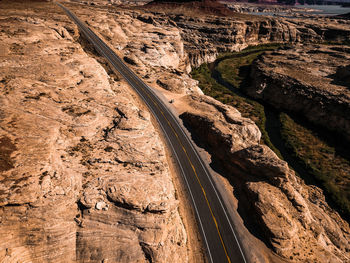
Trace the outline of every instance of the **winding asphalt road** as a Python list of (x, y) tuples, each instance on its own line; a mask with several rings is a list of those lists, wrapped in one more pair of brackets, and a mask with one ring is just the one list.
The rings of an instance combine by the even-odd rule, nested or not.
[(79, 20), (75, 15), (62, 5), (58, 4), (77, 25), (81, 31), (99, 53), (107, 59), (112, 67), (114, 67), (126, 80), (129, 84), (140, 96), (158, 121), (161, 128), (174, 155), (188, 190), (189, 195), (195, 212), (198, 225), (203, 239), (203, 243), (206, 248), (208, 261), (213, 263), (236, 262), (247, 262), (246, 258), (235, 233), (232, 221), (221, 197), (206, 166), (190, 140), (177, 120), (157, 95), (133, 71), (129, 69), (115, 53), (84, 23)]

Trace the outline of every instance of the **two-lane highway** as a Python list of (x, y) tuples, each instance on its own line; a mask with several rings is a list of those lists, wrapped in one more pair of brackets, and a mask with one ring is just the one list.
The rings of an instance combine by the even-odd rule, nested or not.
[(209, 171), (187, 135), (178, 121), (152, 89), (141, 80), (133, 71), (129, 69), (115, 53), (84, 23), (79, 20), (75, 15), (62, 5), (58, 4), (78, 26), (81, 31), (99, 53), (107, 59), (112, 67), (114, 67), (126, 80), (129, 84), (139, 95), (151, 111), (158, 122), (176, 159), (180, 171), (186, 184), (203, 240), (204, 245), (206, 248), (208, 261), (217, 263), (226, 262), (247, 262), (242, 249), (235, 233), (232, 221), (222, 200)]

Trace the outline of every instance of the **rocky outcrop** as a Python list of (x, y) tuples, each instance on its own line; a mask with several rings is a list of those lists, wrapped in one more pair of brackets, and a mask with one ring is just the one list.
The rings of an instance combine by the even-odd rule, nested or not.
[(185, 48), (189, 55), (191, 65), (196, 67), (205, 62), (212, 62), (216, 57), (219, 52), (238, 51), (250, 45), (254, 45), (273, 42), (295, 43), (302, 42), (311, 42), (339, 40), (346, 40), (350, 38), (350, 31), (347, 26), (336, 23), (323, 24), (316, 20), (317, 24), (312, 19), (304, 21), (296, 19), (284, 19), (257, 17), (252, 16), (236, 18), (217, 18), (213, 17), (203, 18), (193, 18), (191, 22), (179, 16), (172, 18), (182, 30), (182, 35), (185, 42)]
[[(116, 11), (112, 14), (99, 14), (89, 19), (91, 25), (106, 38), (113, 47), (120, 50), (121, 56), (131, 58), (129, 65), (153, 87), (158, 87), (170, 99), (175, 98), (173, 104), (180, 112), (186, 126), (202, 146), (210, 153), (213, 163), (224, 168), (224, 173), (233, 185), (235, 195), (238, 199), (238, 207), (243, 219), (252, 234), (257, 227), (263, 234), (256, 234), (279, 255), (286, 259), (290, 259), (296, 262), (341, 262), (349, 259), (349, 226), (328, 206), (320, 189), (307, 186), (298, 178), (285, 162), (281, 160), (267, 147), (259, 144), (261, 134), (253, 121), (242, 117), (236, 110), (207, 97), (201, 96), (195, 82), (185, 73), (190, 63), (187, 53), (192, 54), (186, 41), (182, 44), (185, 29), (178, 26), (178, 21), (165, 19), (163, 14), (145, 13), (130, 11)], [(210, 24), (211, 31), (205, 33), (208, 27), (207, 21), (203, 17), (201, 23), (196, 23), (197, 31), (191, 30), (192, 37), (191, 42), (203, 43), (196, 47), (206, 46), (198, 58), (204, 61), (209, 48), (223, 43), (209, 37), (205, 40), (209, 32), (217, 32), (219, 25)], [(141, 38), (156, 58), (162, 54), (163, 60), (154, 60), (139, 43)], [(187, 23), (192, 26), (196, 18), (186, 18)], [(172, 63), (162, 64), (164, 60), (177, 57)], [(80, 11), (80, 16), (87, 18), (88, 12)], [(174, 47), (183, 45), (183, 48), (169, 49), (168, 43)], [(185, 17), (179, 16), (179, 21), (184, 21)], [(141, 204), (135, 204), (136, 207), (145, 207)], [(244, 37), (243, 45), (248, 43)], [(214, 47), (213, 58), (217, 52)]]
[[(162, 144), (148, 113), (125, 84), (85, 52), (77, 42), (78, 32), (61, 12), (50, 4), (23, 9), (20, 5), (14, 8), (11, 2), (8, 14), (1, 14), (2, 24), (0, 50), (2, 58), (0, 76), (1, 95), (0, 112), (1, 127), (0, 134), (0, 238), (0, 259), (5, 262), (99, 262), (103, 261), (132, 262), (186, 262), (188, 258), (186, 244), (187, 236), (177, 208), (178, 204)], [(294, 22), (277, 22), (273, 19), (259, 19), (249, 22), (247, 17), (232, 18), (171, 16), (137, 10), (94, 8), (71, 4), (72, 10), (98, 32), (145, 81), (164, 91), (166, 98), (175, 98), (173, 105), (186, 112), (182, 116), (186, 125), (195, 134), (197, 129), (204, 132), (196, 134), (212, 155), (213, 161), (222, 165), (231, 180), (240, 206), (248, 209), (249, 217), (240, 209), (244, 222), (248, 224), (250, 219), (263, 232), (262, 239), (282, 257), (299, 262), (336, 262), (349, 260), (349, 226), (327, 204), (320, 190), (306, 185), (268, 148), (259, 144), (260, 132), (251, 120), (244, 118), (234, 109), (203, 96), (193, 80), (187, 74), (191, 66), (215, 58), (218, 51), (239, 49), (251, 44), (274, 40), (279, 42), (281, 35), (296, 42), (301, 36), (311, 40), (323, 38), (316, 29)], [(245, 238), (261, 244), (249, 232)]]
[(96, 6), (115, 5), (140, 5), (145, 4), (148, 0), (133, 1), (123, 0), (93, 0), (95, 1), (89, 0), (84, 1), (78, 0), (67, 0), (74, 3), (80, 3), (92, 6)]
[(350, 49), (345, 46), (307, 46), (303, 45), (292, 49), (283, 50), (264, 55), (253, 64), (251, 75), (254, 84), (246, 88), (246, 92), (252, 97), (264, 100), (277, 108), (295, 112), (304, 116), (313, 123), (337, 132), (343, 135), (350, 141), (350, 97), (349, 66), (344, 64), (345, 61), (350, 59)]
[(273, 151), (266, 146), (259, 144), (260, 134), (259, 130), (251, 120), (241, 117), (240, 113), (232, 107), (225, 105), (204, 96), (192, 96), (188, 99), (190, 107), (181, 116), (185, 124), (204, 146), (211, 155), (214, 163), (226, 171), (226, 176), (232, 183), (239, 200), (247, 211), (246, 218), (242, 212), (243, 219), (260, 228), (263, 237), (276, 253), (295, 262), (346, 262), (350, 259), (349, 248), (349, 225), (341, 219), (339, 215), (328, 206), (320, 189), (313, 186), (308, 186), (290, 170), (286, 162), (279, 159)]
[[(163, 25), (173, 25), (180, 29), (181, 35), (184, 42), (184, 47), (188, 54), (190, 66), (197, 67), (203, 63), (210, 62), (215, 60), (219, 52), (238, 51), (251, 45), (274, 42), (294, 43), (305, 42), (336, 41), (342, 41), (350, 39), (349, 22), (340, 23), (334, 20), (315, 17), (299, 19), (290, 19), (256, 16), (235, 13), (219, 16), (207, 15), (203, 15), (199, 12), (195, 12), (185, 8), (181, 9), (151, 6), (146, 9), (158, 13), (147, 14), (148, 17), (152, 17), (152, 23), (157, 23)], [(165, 14), (159, 12), (165, 12)]]
[(178, 203), (169, 167), (165, 155), (165, 150), (158, 133), (153, 126), (149, 112), (137, 100), (127, 84), (109, 76), (101, 65), (84, 51), (77, 41), (79, 36), (76, 28), (56, 5), (39, 3), (26, 6), (10, 2), (1, 4), (0, 22), (1, 26), (0, 63), (0, 241), (0, 262), (184, 262), (188, 260), (186, 244), (187, 236), (178, 211)]
[(276, 4), (277, 5), (270, 4), (266, 5), (257, 3), (248, 3), (236, 2), (228, 3), (230, 2), (226, 3), (226, 4), (228, 8), (235, 12), (242, 13), (266, 13), (266, 15), (270, 15), (273, 14), (279, 16), (284, 16), (287, 14), (288, 16), (292, 15), (293, 16), (297, 16), (306, 12), (308, 12), (317, 11), (317, 10), (310, 8), (303, 7), (303, 8), (296, 7)]
[[(100, 33), (107, 37), (116, 48), (126, 50), (131, 46), (142, 45), (133, 51), (142, 51), (142, 56), (148, 55), (148, 59), (143, 61), (153, 67), (162, 64), (166, 67), (170, 65), (178, 69), (179, 58), (184, 61), (189, 72), (191, 67), (197, 67), (203, 63), (214, 61), (220, 52), (240, 51), (250, 45), (274, 42), (292, 43), (330, 41), (342, 41), (350, 39), (349, 23), (321, 17), (297, 18), (278, 18), (248, 15), (235, 13), (225, 8), (220, 4), (211, 2), (207, 3), (192, 2), (187, 4), (171, 3), (158, 3), (168, 1), (154, 1), (154, 2), (136, 9), (122, 10), (115, 9), (109, 16), (107, 11), (99, 14), (103, 17), (95, 17), (94, 21), (88, 20), (92, 25), (101, 30)], [(139, 56), (134, 53), (130, 53), (132, 63), (137, 63)], [(163, 37), (173, 34), (171, 38), (165, 37), (169, 42), (168, 46), (164, 45)], [(142, 46), (144, 42), (154, 42), (154, 46)], [(148, 33), (137, 30), (141, 25)], [(126, 42), (126, 39), (132, 39), (137, 38), (136, 42)], [(177, 52), (170, 58), (169, 53), (173, 50)], [(152, 26), (158, 30), (152, 32), (148, 31)], [(165, 56), (171, 60), (163, 61)], [(134, 22), (132, 24), (125, 22), (129, 20)], [(214, 12), (217, 8), (221, 12)], [(105, 22), (102, 26), (100, 22)], [(108, 28), (106, 23), (110, 24)]]
[[(274, 42), (298, 43), (303, 42), (338, 41), (350, 39), (349, 23), (336, 21), (317, 17), (292, 19), (277, 18), (239, 14), (231, 12), (223, 13), (218, 16), (208, 13), (204, 5), (200, 11), (196, 11), (197, 4), (192, 3), (184, 4), (157, 4), (156, 2), (136, 9), (122, 10), (114, 10), (109, 14), (105, 12), (100, 13), (101, 17), (96, 17), (92, 20), (88, 19), (89, 23), (111, 42), (116, 49), (125, 50), (124, 55), (132, 57), (127, 59), (134, 64), (155, 67), (160, 66), (184, 69), (189, 73), (192, 67), (197, 67), (203, 63), (214, 61), (220, 52), (238, 51), (251, 45)], [(145, 30), (138, 30), (141, 26)], [(136, 41), (126, 41), (130, 39)], [(126, 21), (134, 21), (129, 23)]]
[[(112, 14), (106, 13), (102, 13), (88, 20), (90, 25), (104, 38), (109, 40), (110, 45), (116, 50), (120, 50), (120, 56), (123, 57), (125, 62), (131, 67), (150, 84), (155, 85), (175, 93), (187, 93), (196, 88), (196, 82), (185, 73), (190, 71), (191, 67), (188, 63), (187, 56), (179, 29), (173, 25), (167, 24), (162, 25), (154, 20), (152, 15), (146, 15), (139, 12), (131, 11), (120, 11), (116, 10)], [(84, 13), (80, 11), (80, 16), (84, 18), (88, 18), (89, 12)]]
[(193, 21), (186, 21), (181, 15), (173, 18), (177, 25), (182, 28), (182, 35), (186, 44), (186, 49), (189, 54), (189, 59), (192, 66), (197, 67), (203, 63), (210, 62), (215, 60), (219, 52), (238, 51), (250, 45), (256, 45), (260, 43), (277, 42), (287, 42), (312, 41), (319, 41), (321, 38), (313, 30), (303, 27), (303, 29), (299, 28), (294, 25), (277, 19), (261, 18), (255, 18), (251, 19), (247, 18), (242, 19), (222, 18), (194, 18)]

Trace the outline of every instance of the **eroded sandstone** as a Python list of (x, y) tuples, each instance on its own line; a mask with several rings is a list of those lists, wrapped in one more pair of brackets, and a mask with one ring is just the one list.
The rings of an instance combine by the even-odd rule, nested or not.
[(343, 135), (348, 140), (350, 140), (350, 87), (348, 67), (344, 62), (350, 59), (350, 48), (346, 46), (318, 45), (302, 45), (292, 49), (282, 50), (264, 55), (253, 64), (251, 75), (254, 84), (244, 90), (251, 96), (263, 100), (278, 108), (294, 112), (304, 116), (313, 123), (319, 125)]
[(197, 67), (203, 63), (213, 62), (220, 52), (227, 52), (238, 51), (243, 49), (250, 45), (255, 45), (272, 42), (287, 43), (315, 42), (326, 41), (346, 41), (350, 40), (349, 22), (344, 20), (325, 19), (324, 17), (296, 18), (280, 18), (256, 16), (235, 13), (224, 16), (203, 15), (199, 12), (173, 7), (173, 8), (160, 5), (159, 7), (153, 6), (147, 8), (154, 13), (140, 15), (143, 17), (148, 17), (147, 23), (152, 24), (168, 25), (175, 26), (180, 29), (185, 49), (188, 55), (189, 64), (194, 67)]
[[(216, 166), (226, 169), (226, 175), (236, 188), (239, 201), (244, 203), (245, 209), (250, 211), (245, 219), (253, 224), (258, 224), (263, 232), (263, 236), (276, 253), (285, 258), (298, 262), (345, 262), (350, 259), (349, 250), (349, 225), (333, 210), (328, 206), (322, 193), (317, 187), (305, 185), (301, 179), (295, 176), (294, 171), (290, 169), (285, 161), (280, 160), (274, 152), (266, 146), (259, 144), (260, 134), (258, 129), (250, 119), (242, 118), (234, 108), (217, 102), (213, 104), (211, 99), (204, 96), (191, 96), (191, 108), (186, 110), (181, 116), (186, 127), (200, 140), (211, 155)], [(204, 113), (200, 108), (207, 108)], [(231, 113), (227, 119), (227, 112)]]
[(0, 15), (2, 47), (0, 67), (1, 102), (0, 107), (1, 118), (0, 141), (1, 158), (0, 167), (0, 262), (187, 262), (187, 235), (178, 211), (178, 203), (163, 144), (151, 121), (151, 116), (125, 83), (110, 77), (98, 61), (86, 52), (79, 43), (79, 34), (76, 28), (59, 8), (53, 4), (40, 3), (25, 7), (2, 4), (2, 10), (8, 10)]
[[(109, 77), (106, 71), (76, 43), (78, 32), (61, 12), (54, 22), (33, 11), (18, 15), (18, 10), (12, 9), (9, 13), (20, 18), (1, 16), (6, 44), (0, 47), (0, 54), (7, 57), (2, 62), (1, 87), (6, 87), (3, 91), (0, 115), (4, 127), (1, 131), (0, 147), (2, 160), (1, 189), (0, 232), (7, 242), (0, 244), (2, 259), (6, 262), (20, 261), (54, 262), (118, 260), (124, 262), (163, 262), (186, 261), (186, 235), (177, 208), (178, 203), (165, 158), (164, 147), (150, 121), (150, 115), (136, 100), (125, 83)], [(215, 59), (218, 52), (242, 49), (248, 45), (273, 41), (282, 42), (316, 41), (326, 39), (334, 39), (339, 32), (349, 32), (343, 24), (318, 24), (297, 20), (256, 19), (249, 23), (250, 17), (236, 19), (211, 17), (205, 18), (190, 18), (179, 15), (168, 16), (160, 13), (138, 10), (95, 8), (71, 4), (71, 9), (98, 32), (145, 81), (162, 91), (168, 99), (175, 99), (173, 104), (181, 115), (186, 126), (203, 142), (213, 161), (221, 165), (234, 188), (240, 207), (246, 207), (247, 211), (239, 211), (247, 226), (252, 222), (262, 230), (261, 240), (270, 246), (281, 258), (299, 262), (349, 262), (349, 226), (328, 206), (320, 189), (306, 185), (267, 147), (259, 144), (260, 132), (252, 121), (242, 117), (238, 111), (203, 95), (189, 75), (190, 67)], [(25, 58), (28, 53), (33, 54), (31, 60)], [(249, 240), (253, 236), (247, 231)]]
[[(239, 34), (243, 39), (239, 45), (235, 42), (228, 43), (217, 35), (212, 40), (209, 32), (219, 32), (227, 37), (231, 31), (222, 31), (218, 30), (222, 25), (218, 18), (191, 18), (191, 22), (184, 16), (176, 16), (179, 21), (165, 19), (165, 15), (151, 13), (143, 14), (138, 10), (124, 10), (95, 16), (90, 24), (116, 49), (120, 50), (121, 55), (131, 58), (129, 65), (142, 76), (152, 86), (157, 87), (169, 100), (174, 99), (173, 105), (181, 115), (186, 127), (199, 139), (198, 143), (210, 153), (213, 162), (222, 166), (226, 170), (225, 174), (237, 192), (239, 207), (247, 207), (246, 211), (240, 211), (249, 229), (249, 224), (257, 225), (262, 233), (261, 239), (282, 258), (299, 262), (340, 262), (349, 260), (349, 226), (339, 215), (328, 206), (320, 189), (305, 185), (303, 181), (295, 176), (294, 172), (267, 147), (259, 144), (261, 133), (252, 121), (242, 117), (238, 111), (203, 95), (194, 82), (186, 74), (191, 66), (208, 61), (208, 54), (212, 54), (211, 60), (216, 57), (218, 50), (232, 50), (260, 42), (261, 36), (256, 33), (256, 23), (249, 24), (254, 32), (249, 39), (245, 34)], [(322, 40), (322, 35), (311, 29), (294, 30), (298, 37), (287, 40), (292, 42)], [(163, 51), (162, 55), (177, 59), (167, 65), (161, 60), (152, 60), (146, 52), (150, 47), (157, 57)], [(189, 58), (196, 55), (190, 45), (196, 41), (201, 44), (196, 46), (196, 50), (202, 50), (194, 61)], [(183, 49), (168, 49), (166, 43), (172, 43), (175, 39), (177, 47), (183, 45)], [(187, 31), (179, 25), (179, 22), (194, 27)], [(142, 45), (134, 44), (138, 38), (146, 43)], [(295, 21), (290, 25), (293, 29), (296, 24), (304, 28), (300, 23)], [(152, 32), (158, 32), (159, 36), (149, 38)], [(80, 15), (87, 18), (87, 12), (80, 11)], [(269, 36), (276, 30), (265, 30)], [(166, 28), (169, 34), (164, 31), (160, 34), (160, 28)], [(107, 25), (111, 28), (109, 32), (103, 29)], [(224, 27), (229, 19), (223, 19)], [(112, 35), (113, 27), (118, 34)], [(128, 24), (124, 21), (134, 21)], [(123, 39), (117, 36), (123, 34)], [(283, 41), (282, 37), (275, 38)], [(213, 52), (209, 51), (213, 45)], [(267, 42), (273, 39), (268, 37)]]

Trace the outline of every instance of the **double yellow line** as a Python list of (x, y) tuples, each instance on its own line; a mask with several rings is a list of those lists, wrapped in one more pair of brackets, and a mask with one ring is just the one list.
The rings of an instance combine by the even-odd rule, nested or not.
[(200, 186), (210, 212), (216, 228), (227, 259), (228, 262), (231, 263), (231, 261), (229, 255), (228, 255), (226, 247), (223, 241), (221, 233), (216, 219), (214, 215), (210, 204), (205, 191), (202, 185), (195, 168), (191, 160), (190, 159), (188, 154), (184, 146), (180, 140), (178, 135), (174, 128), (162, 110), (157, 102), (150, 96), (148, 92), (147, 93), (141, 84), (140, 86), (143, 91), (147, 96), (153, 103), (161, 113), (164, 118), (165, 119), (175, 135), (183, 150), (187, 158), (187, 159), (191, 166), (198, 182)]
[[(222, 237), (217, 221), (214, 215), (210, 204), (205, 191), (202, 185), (195, 168), (191, 160), (190, 159), (188, 154), (184, 146), (179, 138), (179, 136), (170, 122), (168, 118), (167, 118), (157, 102), (157, 101), (154, 100), (144, 88), (143, 85), (139, 85), (139, 86), (142, 90), (153, 103), (162, 115), (167, 122), (169, 126), (172, 130), (178, 141), (182, 147), (183, 150), (187, 158), (187, 159), (191, 166), (198, 182), (200, 186), (210, 212), (216, 228), (219, 237), (226, 256), (228, 262), (231, 263), (231, 261), (224, 243)], [(67, 13), (71, 13), (70, 11), (60, 4), (58, 2), (58, 5), (62, 7)], [(135, 75), (134, 79), (138, 81), (137, 77)], [(114, 66), (112, 62), (111, 64)], [(73, 15), (70, 16), (74, 17)], [(102, 53), (104, 53), (103, 50)]]

